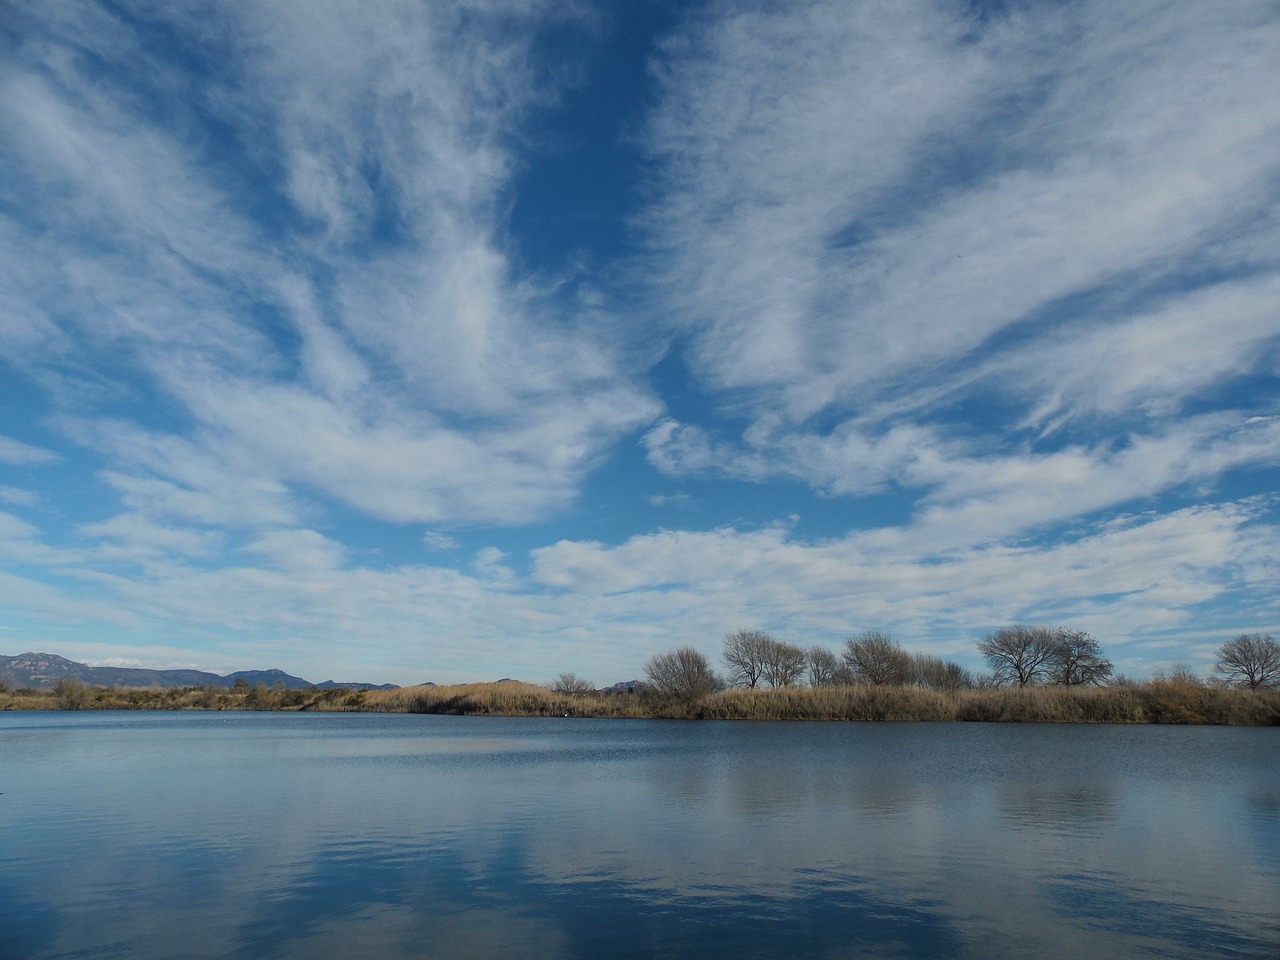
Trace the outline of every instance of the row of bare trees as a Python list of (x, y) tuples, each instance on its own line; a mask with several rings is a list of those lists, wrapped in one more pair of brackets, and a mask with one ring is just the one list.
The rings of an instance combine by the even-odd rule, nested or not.
[(649, 682), (660, 694), (686, 700), (731, 686), (749, 689), (789, 687), (805, 683), (812, 687), (846, 686), (856, 684), (879, 685), (910, 685), (939, 690), (956, 690), (976, 685), (974, 678), (961, 666), (935, 657), (908, 653), (882, 632), (869, 630), (848, 639), (839, 655), (825, 646), (815, 646), (807, 649), (776, 639), (757, 629), (742, 629), (726, 636), (721, 652), (728, 671), (724, 678), (715, 672), (706, 656), (691, 647), (651, 657), (644, 667)]
[(1087, 632), (1058, 627), (1034, 626), (1015, 626), (997, 630), (978, 644), (978, 649), (987, 662), (998, 684), (1023, 686), (1046, 683), (1068, 686), (1099, 685), (1106, 683), (1113, 673), (1112, 663), (1103, 655), (1098, 641)]
[(912, 686), (937, 690), (957, 690), (975, 686), (980, 682), (959, 664), (933, 656), (922, 654), (909, 654), (886, 634), (877, 630), (865, 630), (845, 641), (843, 652), (843, 670), (837, 672), (836, 683), (858, 682), (874, 686), (885, 685)]
[[(1037, 685), (1084, 686), (1108, 684), (1115, 670), (1096, 639), (1087, 632), (1062, 627), (1012, 626), (992, 632), (977, 645), (991, 672), (977, 677), (960, 665), (934, 656), (908, 653), (886, 633), (869, 629), (847, 639), (839, 654), (822, 645), (804, 649), (756, 629), (741, 629), (726, 636), (721, 651), (728, 673), (722, 678), (703, 654), (691, 646), (651, 657), (644, 667), (649, 683), (660, 694), (682, 700), (695, 700), (731, 685), (747, 689), (790, 687), (803, 683), (813, 687), (844, 686), (853, 684), (907, 686), (946, 691), (985, 686)], [(1221, 645), (1216, 670), (1228, 684), (1257, 688), (1280, 684), (1280, 646), (1268, 635), (1243, 635)]]
[[(1103, 654), (1097, 640), (1086, 632), (1064, 628), (1015, 626), (997, 631), (979, 643), (978, 648), (991, 668), (997, 683), (1023, 685), (1046, 683), (1068, 686), (1105, 684), (1113, 677), (1113, 665)], [(1268, 634), (1242, 634), (1222, 644), (1214, 668), (1221, 681), (1229, 685), (1256, 689), (1280, 685), (1280, 645)]]

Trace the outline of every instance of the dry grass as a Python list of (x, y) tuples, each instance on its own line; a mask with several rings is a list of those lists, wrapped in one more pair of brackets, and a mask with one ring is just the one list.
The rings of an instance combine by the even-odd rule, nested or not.
[(392, 691), (284, 691), (259, 688), (245, 692), (219, 688), (145, 689), (64, 688), (58, 691), (0, 691), (0, 710), (83, 709), (239, 710), (418, 713), (544, 717), (736, 719), (745, 720), (950, 721), (1280, 725), (1280, 689), (1250, 690), (1179, 679), (1158, 679), (1147, 683), (1095, 688), (1030, 687), (943, 692), (900, 686), (788, 687), (770, 690), (727, 690), (690, 703), (663, 699), (650, 694), (558, 693), (547, 687), (515, 682), (405, 688)]
[(60, 684), (56, 690), (19, 690), (0, 693), (0, 711), (24, 710), (208, 710), (270, 711), (337, 710), (359, 710), (363, 703), (362, 692), (344, 690), (273, 690), (262, 687), (243, 692), (217, 687), (183, 688), (108, 688), (78, 684)]
[(465, 715), (605, 717), (609, 718), (640, 717), (652, 715), (643, 708), (642, 698), (633, 695), (579, 694), (560, 694), (546, 687), (515, 681), (491, 683), (404, 688), (392, 691), (368, 691), (363, 709), (378, 712), (398, 712)]
[(49, 710), (60, 709), (61, 705), (55, 701), (52, 692), (26, 689), (0, 691), (0, 711), (31, 710)]
[(764, 690), (728, 690), (688, 704), (651, 695), (559, 694), (546, 687), (516, 682), (409, 688), (393, 691), (369, 691), (358, 709), (385, 712), (412, 712), (464, 715), (549, 716), (770, 720), (1062, 722), (1073, 723), (1181, 723), (1259, 725), (1280, 725), (1280, 690), (1254, 691), (1202, 684), (1157, 680), (1148, 684), (1090, 688), (1032, 687), (943, 692), (900, 686), (788, 687)]
[(765, 690), (730, 690), (706, 699), (699, 706), (696, 716), (719, 719), (774, 720), (902, 720), (945, 721), (957, 719), (954, 696), (933, 691), (899, 686), (847, 686), (822, 688), (793, 687)]

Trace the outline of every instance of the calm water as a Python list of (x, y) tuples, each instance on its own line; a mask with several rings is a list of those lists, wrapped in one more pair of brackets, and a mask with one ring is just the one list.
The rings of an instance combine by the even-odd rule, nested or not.
[(0, 958), (224, 958), (995, 957), (1280, 957), (1280, 730), (1105, 726), (696, 723), (353, 715), (60, 713), (0, 715)]

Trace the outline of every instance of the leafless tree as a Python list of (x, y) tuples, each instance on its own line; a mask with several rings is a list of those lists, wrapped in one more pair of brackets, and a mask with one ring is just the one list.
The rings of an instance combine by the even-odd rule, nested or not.
[(1107, 682), (1113, 672), (1113, 664), (1103, 655), (1097, 640), (1087, 632), (1062, 628), (1056, 631), (1054, 655), (1050, 671), (1050, 679), (1057, 684), (1066, 686), (1085, 685), (1101, 685)]
[(722, 655), (728, 667), (730, 682), (747, 689), (755, 689), (764, 677), (770, 647), (775, 641), (765, 632), (754, 629), (740, 629), (725, 636)]
[(768, 646), (765, 664), (764, 677), (771, 687), (785, 687), (798, 683), (804, 674), (806, 662), (806, 652), (799, 647), (785, 642), (774, 641)]
[[(1154, 674), (1153, 679), (1163, 680), (1177, 685), (1195, 687), (1202, 687), (1206, 685), (1206, 681), (1199, 675), (1195, 671), (1187, 662), (1176, 662), (1166, 671), (1158, 671)], [(1119, 678), (1112, 679), (1111, 685), (1117, 685)]]
[(1224, 643), (1219, 650), (1219, 658), (1214, 670), (1223, 675), (1226, 682), (1255, 689), (1280, 685), (1280, 645), (1268, 634), (1244, 634)]
[(573, 696), (578, 696), (593, 692), (595, 688), (594, 684), (572, 672), (566, 672), (560, 674), (552, 685), (552, 689), (558, 694)]
[(912, 656), (912, 666), (915, 685), (928, 689), (944, 691), (952, 691), (971, 688), (974, 684), (970, 673), (959, 664), (936, 657), (920, 654)]
[(843, 656), (847, 666), (857, 680), (872, 685), (907, 685), (913, 681), (913, 669), (911, 657), (884, 632), (868, 629), (846, 641)]
[(684, 702), (694, 702), (723, 688), (723, 682), (715, 673), (706, 657), (694, 648), (685, 647), (668, 653), (654, 655), (645, 663), (644, 670), (655, 691), (660, 695)]
[(836, 684), (837, 673), (841, 666), (837, 656), (829, 648), (821, 646), (814, 646), (809, 649), (806, 656), (806, 669), (808, 682), (811, 687), (828, 687)]
[(991, 634), (978, 644), (978, 649), (987, 661), (997, 681), (1003, 684), (1015, 683), (1020, 686), (1041, 682), (1048, 676), (1054, 665), (1057, 630), (1051, 627), (1035, 626), (1014, 626), (1001, 629)]
[(79, 710), (84, 708), (88, 703), (91, 697), (89, 688), (80, 680), (68, 677), (62, 677), (58, 681), (54, 689), (56, 700), (60, 708), (64, 710)]

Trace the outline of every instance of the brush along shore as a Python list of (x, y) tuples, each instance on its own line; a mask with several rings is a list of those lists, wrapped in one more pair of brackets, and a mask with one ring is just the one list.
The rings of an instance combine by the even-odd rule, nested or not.
[(860, 685), (815, 688), (791, 686), (762, 690), (729, 689), (685, 702), (648, 693), (558, 692), (548, 687), (514, 681), (377, 690), (275, 690), (259, 687), (245, 692), (221, 688), (111, 689), (66, 682), (52, 691), (22, 690), (0, 691), (0, 710), (108, 709), (143, 710), (234, 710), (413, 713), (477, 716), (863, 721), (1224, 724), (1280, 727), (1280, 688), (1249, 689), (1182, 679), (1158, 679), (1148, 682), (1099, 687), (1039, 686), (940, 691), (908, 686)]

